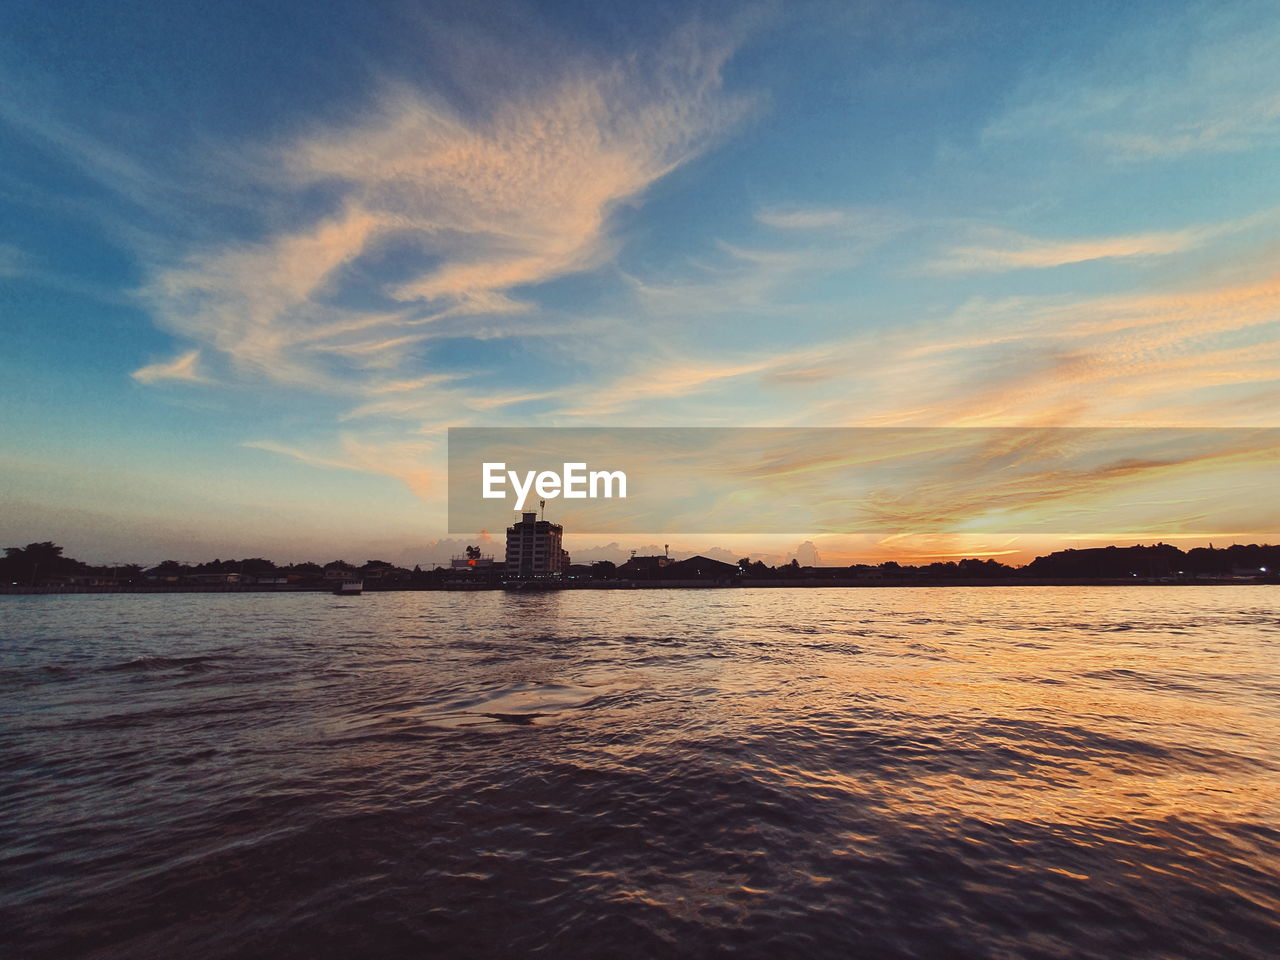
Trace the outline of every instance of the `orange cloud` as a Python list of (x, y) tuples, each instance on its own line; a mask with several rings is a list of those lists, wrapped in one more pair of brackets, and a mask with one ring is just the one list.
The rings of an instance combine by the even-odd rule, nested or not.
[[(561, 77), (474, 115), (465, 115), (416, 89), (391, 85), (359, 123), (313, 130), (277, 150), (289, 190), (325, 185), (343, 196), (340, 211), (306, 227), (284, 229), (262, 241), (208, 250), (154, 276), (142, 293), (164, 326), (192, 342), (227, 355), (245, 376), (359, 395), (369, 384), (337, 359), (354, 358), (364, 369), (394, 369), (421, 340), (456, 332), (465, 318), (481, 315), (515, 317), (527, 308), (510, 291), (596, 266), (612, 253), (608, 224), (615, 209), (703, 150), (742, 115), (747, 103), (722, 94), (719, 71), (731, 48), (725, 39), (693, 33), (678, 38), (679, 52), (604, 66), (565, 66)], [(417, 276), (388, 283), (380, 290), (392, 307), (365, 310), (335, 305), (342, 269), (391, 241), (416, 246), (425, 261)]]
[(1051, 239), (1034, 237), (994, 227), (975, 230), (975, 242), (951, 246), (943, 256), (929, 264), (927, 270), (936, 273), (996, 272), (1020, 269), (1047, 268), (1102, 259), (1143, 258), (1166, 256), (1198, 249), (1216, 239), (1276, 223), (1278, 211), (1273, 209), (1230, 221), (1166, 231), (1156, 231), (1081, 239)]
[(1044, 268), (1101, 259), (1158, 256), (1187, 251), (1203, 243), (1205, 238), (1193, 230), (1158, 232), (1088, 239), (1051, 241), (999, 230), (988, 230), (987, 243), (955, 246), (928, 267), (931, 271), (939, 273), (998, 271), (1031, 268)]
[(429, 440), (365, 440), (353, 434), (345, 433), (339, 437), (337, 450), (321, 452), (263, 440), (245, 442), (244, 446), (290, 457), (313, 466), (390, 476), (400, 480), (417, 495), (425, 500), (438, 501), (445, 484), (445, 471), (434, 466), (437, 443)]

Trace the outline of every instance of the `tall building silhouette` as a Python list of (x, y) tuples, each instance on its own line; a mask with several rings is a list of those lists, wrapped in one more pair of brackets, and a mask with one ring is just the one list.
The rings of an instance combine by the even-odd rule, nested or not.
[(533, 577), (561, 577), (569, 566), (569, 554), (562, 549), (563, 529), (561, 525), (538, 519), (536, 513), (524, 512), (520, 521), (507, 528), (506, 547), (506, 572), (508, 576)]

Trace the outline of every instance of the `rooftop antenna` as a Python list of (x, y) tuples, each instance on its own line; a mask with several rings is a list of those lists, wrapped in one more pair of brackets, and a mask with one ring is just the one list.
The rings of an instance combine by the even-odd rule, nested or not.
[(669, 557), (669, 544), (664, 544), (664, 556)]
[(540, 520), (545, 520), (545, 506), (546, 502), (544, 498), (539, 501), (540, 505)]

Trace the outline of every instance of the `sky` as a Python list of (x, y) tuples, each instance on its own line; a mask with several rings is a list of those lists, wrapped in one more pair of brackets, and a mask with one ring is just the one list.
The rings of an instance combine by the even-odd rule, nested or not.
[[(5, 545), (52, 539), (77, 558), (98, 562), (212, 558), (439, 560), (502, 528), (451, 537), (445, 523), (446, 430), (457, 426), (1274, 427), (1280, 392), (1280, 25), (1272, 3), (789, 2), (785, 3), (101, 3), (12, 0), (0, 9), (0, 535)], [(680, 551), (847, 562), (979, 555), (1021, 560), (1056, 547), (1124, 539), (1135, 530), (1083, 530), (1047, 537), (924, 533), (909, 528), (873, 536), (666, 536)], [(1165, 530), (1172, 542), (1257, 538), (1280, 527), (1262, 502), (1255, 512)], [(614, 557), (664, 540), (573, 537), (575, 559)]]

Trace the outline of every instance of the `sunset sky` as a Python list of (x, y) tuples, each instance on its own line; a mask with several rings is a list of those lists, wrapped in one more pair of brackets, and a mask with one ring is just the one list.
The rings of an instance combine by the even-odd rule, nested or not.
[[(60, 2), (11, 0), (0, 9), (0, 346), (5, 411), (0, 423), (0, 546), (52, 538), (81, 560), (155, 560), (263, 555), (278, 560), (441, 560), (468, 538), (445, 544), (445, 431), (452, 426), (1277, 426), (1280, 392), (1280, 26), (1274, 3), (781, 2), (772, 4)], [(680, 549), (787, 557), (809, 539), (829, 562), (958, 554), (1017, 558), (1123, 529), (1049, 538), (916, 536), (907, 528), (890, 537), (667, 537)], [(1265, 505), (1218, 534), (1228, 538), (1277, 530)], [(574, 557), (606, 556), (609, 538), (578, 538)]]

